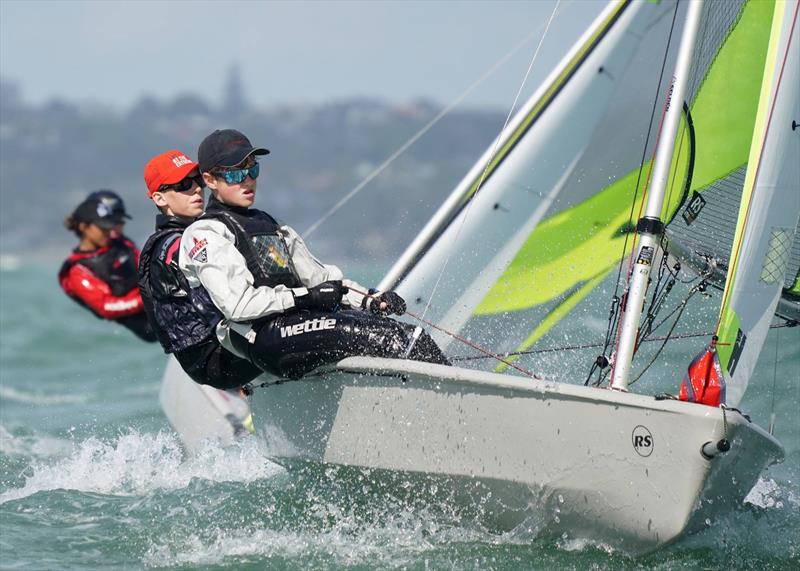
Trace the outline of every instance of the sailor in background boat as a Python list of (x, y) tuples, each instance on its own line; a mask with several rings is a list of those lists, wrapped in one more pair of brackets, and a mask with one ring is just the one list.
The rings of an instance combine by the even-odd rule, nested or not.
[(144, 176), (148, 196), (160, 211), (156, 218), (156, 230), (143, 247), (139, 269), (139, 285), (146, 312), (165, 352), (174, 354), (183, 369), (194, 381), (220, 389), (238, 388), (263, 372), (248, 361), (222, 348), (216, 336), (216, 326), (223, 317), (204, 288), (191, 288), (179, 267), (180, 245), (184, 230), (203, 213), (204, 203), (203, 191), (204, 185), (196, 163), (179, 150), (171, 150), (154, 157), (145, 165)]
[(141, 339), (150, 342), (156, 341), (156, 337), (147, 320), (139, 293), (137, 281), (137, 271), (139, 252), (134, 243), (122, 234), (127, 215), (121, 198), (111, 190), (100, 190), (89, 195), (64, 222), (66, 228), (74, 232), (79, 239), (79, 244), (62, 265), (58, 275), (59, 283), (66, 294), (78, 303), (93, 312), (97, 317), (114, 321), (129, 329)]
[(298, 234), (288, 226), (279, 224), (269, 214), (253, 208), (260, 166), (255, 157), (270, 153), (266, 149), (253, 147), (245, 134), (229, 129), (214, 132), (203, 140), (198, 151), (198, 162), (205, 183), (212, 191), (205, 214), (186, 230), (181, 245), (180, 266), (192, 288), (205, 288), (223, 317), (216, 330), (223, 347), (246, 358), (265, 372), (281, 377), (297, 378), (321, 365), (355, 355), (403, 358), (446, 364), (448, 360), (427, 333), (410, 325), (387, 318), (388, 314), (405, 313), (405, 301), (393, 291), (367, 297), (353, 290), (363, 290), (357, 283), (343, 279), (343, 272), (336, 266), (323, 264), (314, 257)]

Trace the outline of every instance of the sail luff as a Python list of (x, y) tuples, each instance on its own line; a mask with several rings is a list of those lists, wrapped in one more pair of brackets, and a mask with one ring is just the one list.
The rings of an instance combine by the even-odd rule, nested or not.
[(781, 294), (790, 251), (800, 215), (800, 140), (792, 122), (800, 115), (800, 59), (797, 48), (799, 1), (790, 3), (776, 2), (769, 48), (762, 83), (762, 90), (740, 211), (717, 331), (720, 358), (727, 386), (727, 405), (736, 406), (742, 398), (767, 334), (769, 325)]
[(652, 180), (644, 216), (639, 222), (639, 240), (635, 263), (631, 275), (620, 327), (620, 334), (612, 376), (612, 388), (626, 391), (651, 269), (659, 248), (660, 235), (663, 231), (663, 223), (660, 219), (682, 111), (682, 106), (689, 81), (689, 73), (696, 42), (704, 0), (691, 0), (686, 18), (686, 22), (680, 44), (672, 88), (667, 96), (666, 111), (663, 121), (663, 130), (657, 146)]

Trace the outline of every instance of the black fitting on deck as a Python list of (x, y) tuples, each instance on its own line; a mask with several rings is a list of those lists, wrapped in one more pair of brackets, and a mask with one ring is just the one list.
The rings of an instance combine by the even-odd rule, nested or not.
[(728, 452), (731, 448), (730, 443), (725, 437), (716, 442), (710, 441), (705, 443), (701, 448), (701, 454), (705, 459), (710, 460), (719, 454)]
[(663, 234), (665, 226), (663, 222), (658, 218), (643, 217), (638, 220), (637, 227), (637, 231), (640, 235), (645, 233), (657, 236)]

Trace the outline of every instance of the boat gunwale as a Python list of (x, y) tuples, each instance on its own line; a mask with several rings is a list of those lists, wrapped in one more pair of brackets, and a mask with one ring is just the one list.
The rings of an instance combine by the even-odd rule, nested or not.
[(345, 358), (334, 365), (321, 368), (299, 379), (272, 379), (261, 384), (256, 388), (265, 388), (286, 383), (305, 382), (318, 382), (331, 379), (337, 373), (400, 378), (403, 387), (414, 388), (407, 377), (413, 376), (433, 383), (499, 390), (508, 390), (524, 393), (525, 397), (543, 399), (556, 397), (560, 400), (582, 401), (592, 404), (653, 410), (698, 418), (714, 417), (714, 421), (750, 426), (783, 451), (783, 447), (777, 439), (747, 417), (738, 409), (709, 406), (666, 398), (658, 399), (654, 396), (572, 384), (552, 380), (532, 378), (408, 360), (356, 356)]

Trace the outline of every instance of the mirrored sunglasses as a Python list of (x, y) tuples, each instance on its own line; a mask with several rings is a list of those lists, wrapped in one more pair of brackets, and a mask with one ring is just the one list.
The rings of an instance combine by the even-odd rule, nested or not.
[(221, 171), (215, 174), (220, 178), (224, 179), (227, 184), (239, 184), (244, 181), (247, 176), (249, 176), (255, 180), (259, 175), (260, 167), (259, 163), (256, 163), (248, 168), (234, 169)]

